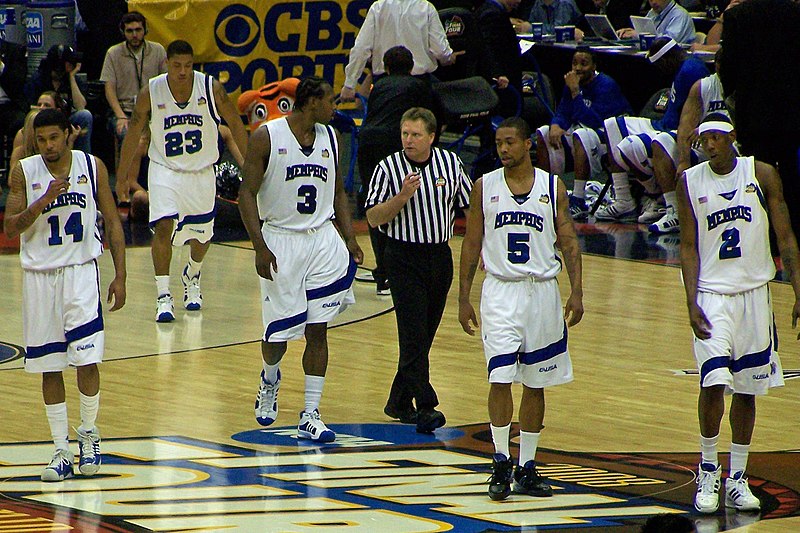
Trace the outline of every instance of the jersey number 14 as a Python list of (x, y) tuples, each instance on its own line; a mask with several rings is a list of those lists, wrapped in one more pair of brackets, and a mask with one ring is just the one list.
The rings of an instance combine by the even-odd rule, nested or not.
[[(74, 242), (81, 242), (83, 238), (84, 227), (82, 223), (81, 212), (73, 212), (68, 218), (64, 226), (64, 234), (72, 236)], [(57, 246), (63, 244), (63, 239), (61, 233), (61, 229), (60, 220), (58, 215), (52, 215), (47, 220), (50, 227), (50, 236), (47, 243), (51, 246)]]

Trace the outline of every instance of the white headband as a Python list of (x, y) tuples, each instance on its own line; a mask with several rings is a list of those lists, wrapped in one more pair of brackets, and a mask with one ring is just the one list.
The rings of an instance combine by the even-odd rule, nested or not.
[(659, 51), (649, 56), (648, 58), (651, 63), (654, 63), (660, 59), (670, 50), (674, 47), (678, 45), (678, 44), (674, 39), (670, 39)]
[(734, 128), (732, 124), (728, 122), (720, 121), (709, 121), (700, 124), (698, 128), (698, 134), (702, 134), (709, 131), (719, 131), (725, 133), (730, 133)]

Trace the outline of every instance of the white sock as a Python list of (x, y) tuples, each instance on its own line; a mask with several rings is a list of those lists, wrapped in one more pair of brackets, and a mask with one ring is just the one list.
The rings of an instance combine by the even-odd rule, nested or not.
[(536, 451), (538, 446), (538, 442), (540, 437), (540, 432), (535, 433), (520, 431), (520, 445), (519, 466), (524, 466), (528, 463), (526, 462), (535, 460)]
[(169, 286), (170, 284), (170, 278), (169, 274), (164, 276), (155, 276), (156, 283), (158, 296), (167, 295), (171, 294)]
[(669, 192), (664, 192), (663, 195), (665, 202), (665, 206), (675, 208), (677, 201), (676, 191)]
[(310, 413), (316, 409), (318, 409), (322, 393), (325, 377), (321, 376), (305, 375), (305, 411)]
[(719, 434), (712, 437), (705, 437), (701, 435), (700, 440), (701, 458), (701, 462), (712, 464), (716, 467), (719, 465), (717, 448), (719, 439)]
[(51, 431), (51, 435), (56, 449), (69, 450), (68, 439), (69, 431), (69, 427), (67, 409), (67, 404), (63, 401), (62, 403), (49, 405), (45, 404), (46, 413)]
[(655, 196), (659, 194), (659, 188), (656, 180), (652, 176), (650, 178), (640, 182), (644, 188), (647, 194), (651, 196)]
[(509, 440), (511, 426), (510, 422), (507, 426), (499, 427), (490, 424), (491, 432), (496, 454), (500, 454), (510, 459)]
[(97, 415), (98, 413), (100, 396), (99, 392), (93, 396), (87, 396), (80, 392), (80, 404), (81, 424), (79, 428), (82, 431), (90, 431), (95, 429)]
[(747, 463), (750, 445), (748, 444), (741, 444), (731, 443), (730, 454), (730, 476), (733, 477), (738, 472), (745, 472)]
[(585, 198), (585, 194), (586, 180), (580, 180), (574, 179), (573, 190), (572, 196), (579, 198)]
[(264, 374), (265, 381), (268, 383), (273, 384), (277, 381), (280, 362), (274, 365), (270, 365), (262, 359)]
[(196, 262), (192, 259), (190, 255), (186, 269), (186, 274), (190, 279), (199, 276), (202, 265), (202, 261)]
[(633, 200), (630, 193), (630, 185), (627, 172), (616, 172), (611, 174), (614, 188), (616, 201), (619, 201), (632, 204)]

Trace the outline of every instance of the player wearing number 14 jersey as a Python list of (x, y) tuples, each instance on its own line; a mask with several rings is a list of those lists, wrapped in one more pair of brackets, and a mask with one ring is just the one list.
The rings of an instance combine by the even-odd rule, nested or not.
[(181, 276), (184, 289), (184, 307), (192, 312), (201, 309), (200, 270), (213, 234), (216, 183), (213, 166), (220, 156), (217, 141), (220, 122), (223, 118), (230, 128), (237, 146), (244, 153), (247, 136), (238, 113), (219, 82), (208, 75), (193, 71), (193, 50), (187, 42), (179, 40), (171, 43), (167, 49), (167, 72), (152, 79), (139, 95), (121, 151), (117, 177), (124, 179), (145, 126), (149, 125), (151, 133), (149, 156), (151, 160), (148, 176), (150, 203), (149, 222), (154, 231), (152, 253), (157, 291), (156, 322), (174, 321), (174, 307), (169, 285), (169, 270), (173, 246), (190, 245), (190, 256)]
[(681, 236), (681, 265), (690, 321), (694, 336), (694, 351), (700, 375), (700, 394), (698, 404), (701, 455), (694, 506), (702, 513), (715, 513), (718, 508), (722, 473), (717, 451), (721, 421), (725, 408), (725, 390), (733, 392), (730, 411), (732, 442), (730, 450), (730, 472), (725, 484), (725, 506), (741, 511), (759, 511), (761, 502), (751, 491), (745, 473), (756, 411), (755, 396), (766, 395), (769, 388), (784, 385), (768, 283), (775, 274), (775, 266), (770, 253), (769, 228), (774, 229), (784, 269), (794, 287), (795, 299), (792, 315), (794, 325), (800, 316), (800, 275), (798, 271), (798, 246), (793, 233), (778, 174), (773, 167), (749, 157), (737, 157), (733, 146), (735, 131), (727, 116), (713, 113), (698, 127), (700, 144), (710, 160), (685, 171), (679, 181), (677, 194)]
[(356, 266), (364, 257), (353, 233), (348, 200), (338, 168), (339, 156), (337, 136), (328, 124), (335, 112), (334, 95), (331, 86), (321, 78), (311, 77), (301, 81), (296, 92), (295, 108), (290, 116), (266, 123), (254, 132), (249, 143), (239, 201), (240, 213), (256, 252), (256, 269), (260, 279), (264, 332), (261, 346), (263, 367), (255, 408), (256, 422), (265, 426), (272, 424), (278, 415), (277, 396), (281, 379), (279, 365), (289, 341), (305, 336), (306, 345), (302, 360), (305, 377), (305, 404), (298, 426), (298, 437), (323, 442), (333, 441), (336, 435), (322, 422), (318, 410), (328, 361), (327, 324), (352, 301), (350, 290)]

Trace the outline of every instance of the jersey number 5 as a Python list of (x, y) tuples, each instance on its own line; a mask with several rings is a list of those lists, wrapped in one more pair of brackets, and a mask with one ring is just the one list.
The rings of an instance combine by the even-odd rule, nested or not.
[(530, 258), (530, 249), (529, 244), (530, 238), (530, 234), (526, 233), (508, 233), (508, 261), (513, 264), (523, 264), (528, 262)]
[[(84, 227), (82, 223), (81, 213), (77, 212), (73, 212), (68, 218), (64, 227), (64, 233), (73, 237), (73, 242), (82, 242)], [(61, 234), (59, 215), (52, 215), (46, 220), (50, 226), (51, 234), (47, 242), (51, 246), (61, 245), (63, 241)]]
[(201, 150), (202, 146), (202, 134), (201, 130), (190, 130), (183, 134), (180, 132), (170, 132), (165, 135), (165, 154), (168, 158), (184, 154), (184, 150), (187, 154), (193, 154)]
[(740, 240), (740, 235), (738, 229), (734, 228), (726, 230), (722, 233), (722, 244), (719, 251), (719, 259), (729, 259), (741, 257), (742, 253), (740, 246), (739, 248)]

